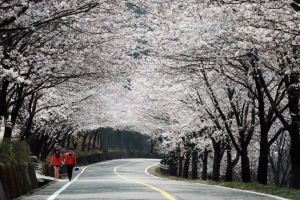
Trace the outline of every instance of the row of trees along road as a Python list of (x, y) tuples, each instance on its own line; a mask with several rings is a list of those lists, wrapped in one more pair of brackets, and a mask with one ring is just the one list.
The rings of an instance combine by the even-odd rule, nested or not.
[[(0, 116), (5, 119), (5, 130), (4, 137), (9, 138), (13, 136), (30, 144), (33, 152), (37, 154), (45, 149), (49, 152), (55, 141), (60, 140), (83, 131), (96, 130), (100, 127), (111, 127), (136, 131), (150, 136), (153, 144), (159, 140), (166, 152), (175, 152), (179, 158), (178, 162), (185, 160), (185, 177), (190, 162), (199, 170), (212, 172), (212, 178), (217, 181), (226, 173), (226, 180), (232, 180), (233, 171), (240, 171), (242, 180), (247, 183), (255, 179), (264, 184), (273, 180), (279, 185), (300, 189), (299, 92), (299, 1), (219, 1), (213, 0), (161, 1), (118, 1), (76, 0), (72, 1), (38, 0), (13, 0), (0, 2), (1, 93), (0, 98)], [(285, 159), (289, 161), (285, 164), (281, 162)], [(289, 159), (285, 155), (289, 150)]]
[[(147, 66), (145, 73), (151, 74), (150, 81), (141, 80), (138, 87), (143, 84), (149, 89), (160, 83), (163, 87), (150, 92), (146, 92), (141, 102), (152, 101), (154, 102), (144, 110), (150, 118), (156, 119), (164, 125), (153, 128), (153, 138), (163, 138), (165, 147), (169, 152), (178, 152), (188, 160), (192, 150), (201, 155), (209, 150), (213, 152), (213, 159), (212, 168), (214, 180), (219, 180), (221, 168), (224, 174), (231, 171), (237, 160), (228, 160), (233, 152), (240, 158), (241, 177), (244, 182), (250, 182), (253, 178), (252, 174), (255, 169), (257, 176), (254, 178), (265, 185), (268, 180), (269, 159), (273, 165), (275, 160), (280, 158), (270, 157), (270, 150), (274, 151), (279, 139), (288, 133), (289, 147), (279, 147), (278, 156), (283, 150), (290, 149), (291, 176), (288, 182), (292, 188), (299, 188), (300, 173), (299, 156), (299, 49), (299, 14), (286, 2), (274, 1), (270, 2), (232, 1), (222, 1), (197, 2), (189, 1), (181, 4), (165, 3), (158, 3), (154, 5), (137, 4), (137, 8), (146, 10), (148, 16), (147, 20), (155, 23), (150, 31), (145, 32), (145, 45), (141, 48), (139, 61), (141, 66)], [(227, 166), (222, 166), (224, 150), (227, 150)], [(145, 58), (145, 54), (157, 56), (150, 58)], [(148, 68), (152, 64), (153, 72)], [(280, 166), (280, 160), (276, 163)], [(286, 173), (283, 169), (282, 174)]]
[(63, 140), (71, 135), (91, 130), (96, 130), (102, 126), (109, 126), (109, 120), (101, 109), (102, 99), (92, 98), (97, 95), (105, 92), (107, 86), (112, 82), (117, 83), (124, 78), (120, 75), (124, 67), (119, 59), (123, 56), (123, 43), (117, 42), (121, 36), (127, 37), (131, 34), (125, 29), (132, 23), (129, 19), (132, 15), (132, 11), (128, 9), (127, 4), (109, 1), (78, 0), (78, 1), (13, 0), (0, 2), (0, 26), (1, 74), (0, 117), (5, 119), (4, 137), (9, 139), (13, 136), (18, 139), (27, 141), (30, 145), (33, 153), (45, 158), (57, 140)]

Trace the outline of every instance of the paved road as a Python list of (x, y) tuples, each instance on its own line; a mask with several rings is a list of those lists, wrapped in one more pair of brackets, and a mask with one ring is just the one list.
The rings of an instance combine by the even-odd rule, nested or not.
[(123, 199), (130, 200), (142, 199), (157, 200), (175, 199), (180, 200), (224, 200), (222, 199), (232, 200), (237, 199), (241, 200), (248, 199), (263, 200), (282, 199), (273, 196), (269, 196), (260, 194), (206, 185), (191, 183), (187, 183), (162, 179), (150, 175), (146, 173), (146, 168), (156, 164), (160, 161), (156, 159), (121, 159), (112, 161), (97, 163), (83, 168), (78, 172), (74, 172), (72, 181), (70, 182), (66, 179), (61, 180), (24, 198), (26, 200), (61, 200), (70, 199), (74, 200), (79, 199), (83, 200), (90, 199), (108, 199), (119, 200)]

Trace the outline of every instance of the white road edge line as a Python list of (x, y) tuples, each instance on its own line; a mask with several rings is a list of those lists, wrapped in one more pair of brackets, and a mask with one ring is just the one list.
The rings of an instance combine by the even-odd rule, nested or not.
[[(90, 165), (86, 167), (84, 167), (80, 173), (71, 181), (69, 182), (60, 189), (58, 190), (50, 196), (47, 200), (53, 200), (63, 191), (71, 184), (78, 179), (79, 176), (83, 173), (85, 169), (91, 166), (95, 165), (96, 164), (91, 164), (93, 165)], [(109, 162), (100, 163), (103, 164), (108, 163), (113, 161), (109, 161)]]
[[(154, 166), (160, 164), (158, 163), (153, 165), (152, 165), (145, 169), (145, 173), (150, 176), (154, 177), (158, 179), (163, 179), (165, 178), (161, 178), (153, 175), (149, 173), (148, 174), (148, 169)], [(168, 180), (167, 178), (166, 180)]]
[[(288, 199), (272, 195), (261, 193), (250, 191), (238, 189), (225, 187), (222, 186), (210, 185), (199, 183), (189, 183), (191, 184), (198, 184), (206, 186), (210, 186), (223, 188), (227, 189), (240, 191), (245, 192), (257, 194), (266, 196), (276, 198), (280, 200), (288, 200)], [(145, 169), (145, 173), (151, 176), (159, 179), (163, 179), (166, 180), (179, 182), (184, 183), (188, 183), (188, 182), (179, 181), (175, 180), (165, 179), (167, 178), (161, 178), (148, 173), (148, 169), (154, 166), (160, 164), (158, 163), (153, 165), (152, 165)]]
[(48, 200), (54, 200), (56, 196), (57, 196), (71, 184), (75, 181), (76, 181), (78, 177), (82, 174), (87, 167), (83, 168), (81, 172), (74, 178), (75, 179), (66, 184), (60, 189), (58, 190), (47, 199)]

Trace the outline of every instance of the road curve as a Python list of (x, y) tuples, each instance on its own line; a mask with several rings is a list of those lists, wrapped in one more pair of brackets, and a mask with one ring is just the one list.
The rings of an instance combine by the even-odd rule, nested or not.
[(121, 159), (104, 162), (102, 162), (80, 168), (82, 169), (78, 172), (74, 172), (72, 181), (70, 182), (66, 179), (59, 180), (59, 181), (24, 198), (24, 200), (63, 200), (70, 199), (74, 200), (78, 199), (82, 200), (91, 199), (98, 200), (102, 199), (127, 200), (143, 199), (152, 200), (211, 200), (235, 200), (253, 200), (251, 199), (260, 200), (284, 199), (278, 197), (250, 192), (215, 186), (175, 181), (158, 178), (147, 174), (146, 169), (150, 166), (157, 164), (160, 161), (157, 159)]

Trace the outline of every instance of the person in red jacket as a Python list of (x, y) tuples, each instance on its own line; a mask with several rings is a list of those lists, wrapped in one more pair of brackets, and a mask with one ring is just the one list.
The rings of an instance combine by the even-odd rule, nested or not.
[(54, 154), (53, 155), (51, 159), (50, 165), (49, 165), (50, 167), (53, 163), (54, 167), (54, 176), (56, 181), (58, 180), (59, 176), (59, 170), (62, 163), (63, 165), (62, 159), (63, 161), (62, 156), (59, 150), (60, 149), (56, 149)]
[(71, 181), (72, 177), (72, 173), (74, 165), (77, 166), (76, 156), (73, 150), (75, 149), (71, 148), (70, 148), (68, 153), (66, 153), (64, 160), (65, 164), (67, 165), (67, 169), (69, 181)]

